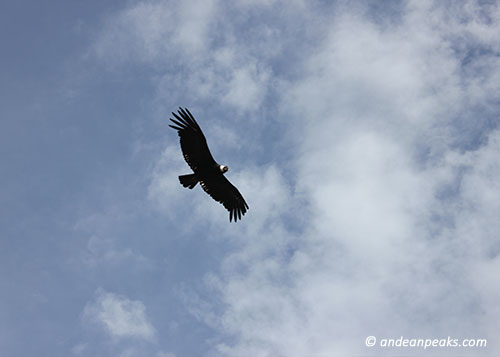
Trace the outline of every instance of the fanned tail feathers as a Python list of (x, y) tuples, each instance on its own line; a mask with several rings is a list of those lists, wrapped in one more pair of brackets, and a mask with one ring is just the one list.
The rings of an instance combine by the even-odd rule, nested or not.
[(195, 187), (198, 181), (198, 180), (195, 175), (196, 174), (186, 174), (188, 175), (183, 175), (179, 176), (179, 180), (182, 185), (187, 188), (192, 189)]

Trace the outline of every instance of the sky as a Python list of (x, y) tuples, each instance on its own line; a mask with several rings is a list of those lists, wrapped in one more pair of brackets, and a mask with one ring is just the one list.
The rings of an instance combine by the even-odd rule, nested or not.
[[(494, 1), (396, 1), (208, 0), (50, 1), (23, 0), (0, 3), (0, 202), (0, 355), (5, 356), (149, 356), (153, 357), (216, 356), (496, 356), (500, 354), (500, 219), (500, 5)], [(188, 107), (202, 127), (215, 160), (230, 167), (227, 178), (238, 187), (251, 208), (239, 223), (229, 223), (228, 212), (199, 188), (186, 190), (176, 177), (190, 172), (180, 152), (177, 133), (168, 127), (168, 119), (179, 106)], [(383, 347), (381, 340), (396, 339), (487, 339), (487, 347)], [(376, 337), (375, 347), (365, 345), (369, 336)]]

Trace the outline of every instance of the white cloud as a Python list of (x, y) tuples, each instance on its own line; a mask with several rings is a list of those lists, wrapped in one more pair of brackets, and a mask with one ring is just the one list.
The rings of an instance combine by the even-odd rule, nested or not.
[[(135, 3), (108, 20), (89, 53), (111, 68), (120, 68), (122, 64), (138, 63), (149, 66), (157, 70), (158, 89), (157, 94), (157, 103), (165, 103), (178, 97), (185, 101), (212, 101), (218, 97), (225, 103), (242, 111), (253, 110), (259, 107), (266, 93), (271, 70), (259, 58), (259, 51), (236, 39), (238, 28), (234, 23), (226, 21), (226, 16), (233, 17), (232, 11), (241, 11), (215, 1), (201, 1), (193, 0), (176, 3), (161, 0)], [(275, 35), (265, 27), (254, 31), (264, 41), (270, 41)], [(172, 91), (173, 82), (176, 89)], [(279, 44), (273, 44), (272, 48)]]
[(483, 319), (479, 329), (493, 341), (495, 333), (500, 326), (498, 317), (500, 312), (496, 303), (500, 297), (500, 289), (494, 280), (494, 272), (498, 270), (500, 259), (500, 238), (498, 234), (499, 227), (497, 214), (500, 210), (500, 164), (498, 160), (500, 152), (500, 133), (498, 130), (490, 134), (488, 143), (477, 151), (465, 154), (468, 164), (461, 183), (461, 193), (456, 220), (455, 238), (461, 251), (467, 252), (466, 256), (469, 260), (467, 278), (473, 288), (479, 295), (482, 308), (488, 315)]
[(265, 94), (265, 90), (264, 90), (268, 76), (266, 72), (261, 71), (256, 68), (255, 63), (248, 66), (235, 69), (228, 84), (227, 90), (222, 99), (230, 104), (242, 109), (245, 110), (252, 108), (256, 108), (262, 100), (262, 98)]
[(83, 315), (84, 321), (96, 323), (103, 327), (105, 331), (113, 337), (120, 338), (135, 338), (150, 341), (155, 339), (156, 331), (147, 318), (145, 305), (140, 301), (130, 300), (123, 296), (118, 295), (99, 289), (96, 293), (96, 300), (87, 304), (84, 310)]
[(213, 13), (218, 1), (202, 1), (194, 0), (189, 2), (175, 3), (164, 1), (157, 1), (139, 2), (127, 8), (112, 18), (108, 19), (104, 30), (99, 36), (92, 49), (94, 54), (101, 60), (111, 65), (134, 62), (138, 60), (145, 63), (164, 62), (166, 58), (194, 56), (206, 50), (211, 41), (209, 28), (213, 20)]

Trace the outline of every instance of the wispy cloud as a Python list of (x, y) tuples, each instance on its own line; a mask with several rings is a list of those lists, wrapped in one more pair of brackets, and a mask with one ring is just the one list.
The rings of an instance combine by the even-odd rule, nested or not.
[[(134, 4), (107, 21), (104, 29), (89, 53), (112, 68), (130, 64), (139, 63), (150, 66), (157, 71), (158, 101), (189, 102), (208, 102), (218, 98), (225, 104), (242, 111), (255, 110), (263, 102), (270, 75), (270, 67), (260, 59), (259, 48), (248, 47), (250, 43), (238, 41), (237, 37), (239, 30), (235, 23), (227, 21), (227, 17), (231, 17), (236, 8), (221, 4), (217, 1), (185, 2), (176, 5), (166, 1), (153, 1)], [(252, 35), (268, 41), (275, 35), (267, 26), (252, 31)], [(175, 83), (175, 91), (172, 91), (172, 83)], [(276, 42), (273, 47), (280, 46)]]
[(92, 52), (102, 60), (111, 65), (131, 63), (137, 61), (152, 63), (156, 61), (165, 62), (167, 58), (174, 58), (180, 55), (195, 55), (205, 51), (210, 45), (211, 41), (209, 28), (213, 22), (215, 8), (218, 1), (193, 1), (189, 3), (172, 3), (164, 1), (148, 1), (135, 4), (108, 19), (105, 28), (92, 48)]
[(155, 329), (148, 320), (146, 313), (146, 307), (141, 301), (131, 300), (123, 296), (118, 295), (99, 289), (96, 293), (96, 297), (94, 301), (87, 304), (82, 315), (85, 322), (95, 323), (105, 330), (110, 335), (115, 338), (135, 338), (150, 341), (154, 340), (156, 333)]

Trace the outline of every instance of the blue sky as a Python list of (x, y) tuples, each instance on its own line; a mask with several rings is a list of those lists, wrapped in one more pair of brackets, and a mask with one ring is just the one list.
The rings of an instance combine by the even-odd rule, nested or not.
[[(0, 353), (7, 356), (30, 356), (42, 353), (53, 356), (228, 356), (462, 355), (498, 356), (500, 243), (500, 162), (499, 99), (500, 89), (500, 6), (491, 1), (334, 1), (182, 1), (147, 0), (122, 2), (102, 1), (3, 2), (0, 6), (0, 111), (1, 197), (0, 224)], [(168, 127), (168, 117), (181, 105), (189, 108), (203, 129), (216, 160), (231, 167), (226, 176), (238, 187), (251, 207), (241, 222), (229, 225), (227, 212), (197, 187), (192, 192), (181, 187), (176, 176), (190, 172), (180, 153), (177, 134)], [(364, 346), (367, 335), (379, 338), (486, 338), (487, 348), (390, 349)]]

